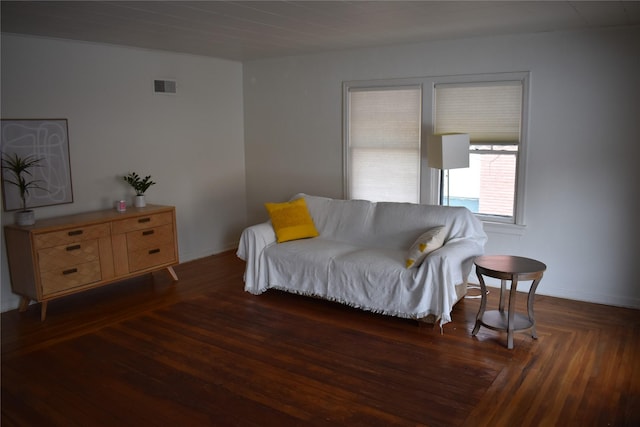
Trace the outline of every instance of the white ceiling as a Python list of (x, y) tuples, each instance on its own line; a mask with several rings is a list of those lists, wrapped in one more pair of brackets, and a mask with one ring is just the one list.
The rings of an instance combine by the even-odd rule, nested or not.
[(3, 1), (1, 5), (1, 28), (3, 32), (88, 41), (181, 52), (243, 61), (262, 58), (314, 53), (324, 51), (479, 36), (569, 30), (598, 27), (640, 25), (640, 1), (367, 1), (41, 1)]

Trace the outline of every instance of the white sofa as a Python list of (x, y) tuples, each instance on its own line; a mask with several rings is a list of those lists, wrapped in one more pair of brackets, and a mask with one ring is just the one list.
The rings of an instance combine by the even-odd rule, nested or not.
[[(319, 234), (318, 237), (276, 243), (276, 235), (270, 221), (248, 227), (242, 232), (237, 255), (247, 263), (244, 277), (245, 290), (253, 294), (260, 294), (271, 288), (322, 298), (383, 314), (432, 322), (439, 320), (441, 325), (451, 321), (452, 306), (466, 293), (466, 284), (475, 257), (483, 254), (487, 237), (479, 220), (467, 208), (385, 202), (374, 203), (361, 200), (342, 200), (298, 194), (292, 200), (303, 197)], [(444, 245), (428, 255), (419, 267), (407, 268), (405, 262), (409, 248), (423, 232), (437, 226), (443, 226)]]

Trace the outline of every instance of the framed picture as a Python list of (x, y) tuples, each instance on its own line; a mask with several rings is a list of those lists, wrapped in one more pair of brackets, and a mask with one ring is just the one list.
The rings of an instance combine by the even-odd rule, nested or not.
[[(1, 119), (1, 136), (0, 149), (3, 157), (16, 154), (23, 158), (31, 156), (40, 160), (38, 166), (30, 169), (32, 175), (30, 179), (38, 181), (40, 189), (35, 188), (29, 191), (27, 202), (27, 208), (39, 207), (73, 202), (67, 119)], [(2, 169), (2, 188), (4, 211), (10, 211), (22, 209), (19, 189), (5, 180), (10, 172)]]

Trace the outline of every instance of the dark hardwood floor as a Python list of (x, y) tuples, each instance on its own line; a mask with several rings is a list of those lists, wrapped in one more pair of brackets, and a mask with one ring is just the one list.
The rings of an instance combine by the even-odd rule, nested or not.
[[(477, 337), (470, 337), (480, 300), (466, 299), (456, 305), (452, 321), (441, 330), (409, 320), (378, 315), (324, 301), (273, 291), (257, 296), (243, 292), (243, 263), (230, 252), (176, 266), (179, 282), (173, 285), (164, 271), (50, 302), (46, 322), (39, 321), (39, 306), (31, 306), (24, 314), (13, 311), (2, 314), (2, 426), (210, 426), (420, 426), (640, 426), (640, 311), (538, 296), (535, 304), (539, 340), (522, 333), (515, 336), (513, 350), (505, 349), (506, 335), (482, 328)], [(497, 292), (490, 293), (490, 304), (497, 303)], [(524, 311), (524, 293), (518, 302)]]

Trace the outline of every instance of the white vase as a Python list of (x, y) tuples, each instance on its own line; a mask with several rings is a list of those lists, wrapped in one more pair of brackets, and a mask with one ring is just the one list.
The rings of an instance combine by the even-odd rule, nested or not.
[(146, 205), (145, 196), (143, 195), (136, 195), (134, 199), (134, 206), (139, 208), (147, 206)]
[(16, 212), (15, 216), (16, 222), (19, 226), (29, 226), (35, 224), (35, 215), (33, 210), (23, 210), (25, 211), (20, 211)]

